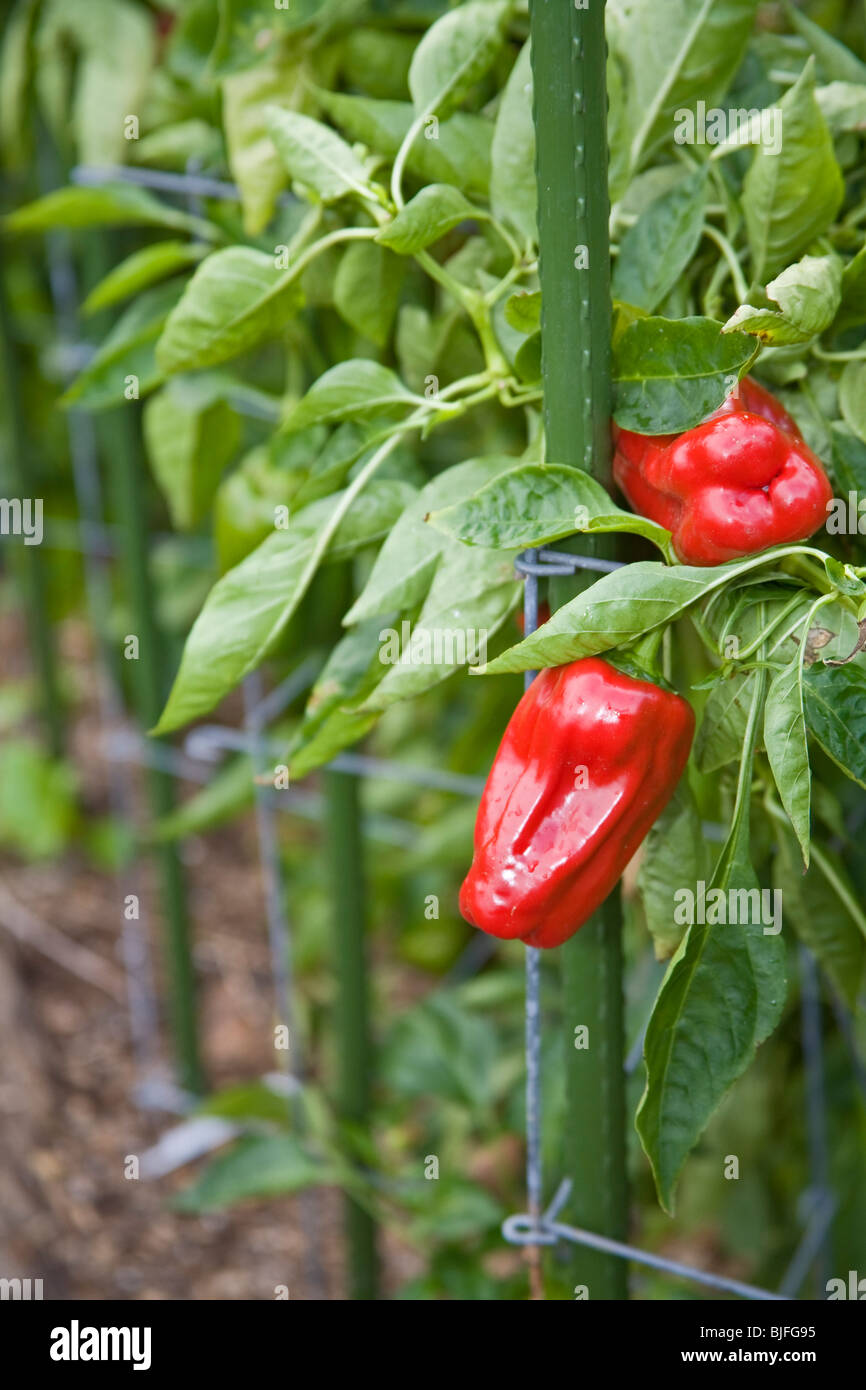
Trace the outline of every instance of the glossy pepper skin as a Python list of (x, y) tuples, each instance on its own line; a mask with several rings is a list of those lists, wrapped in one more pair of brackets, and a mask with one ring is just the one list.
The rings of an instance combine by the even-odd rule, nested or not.
[(687, 761), (694, 731), (694, 714), (686, 700), (647, 681), (635, 679), (599, 659), (589, 658), (541, 672), (518, 703), (504, 734), (483, 793), (476, 822), (473, 863), (460, 892), (460, 910), (469, 923), (499, 938), (519, 938), (534, 947), (555, 947), (573, 935), (610, 893), (625, 867), (674, 792)]
[(696, 428), (679, 435), (645, 436), (614, 427), (614, 478), (634, 510), (671, 530), (674, 550), (683, 563), (700, 566), (718, 564), (774, 546), (811, 537), (825, 519), (833, 490), (819, 461), (805, 443), (794, 422), (772, 394), (747, 377), (716, 412)]

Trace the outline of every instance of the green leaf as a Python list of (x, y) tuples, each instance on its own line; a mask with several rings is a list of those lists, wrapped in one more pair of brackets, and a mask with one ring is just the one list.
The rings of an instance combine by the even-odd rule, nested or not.
[(493, 478), (514, 466), (515, 458), (508, 456), (492, 456), (463, 462), (440, 473), (421, 491), (397, 522), (382, 548), (363, 591), (344, 619), (347, 625), (394, 610), (406, 611), (418, 605), (426, 595), (442, 553), (455, 544), (424, 521), (428, 513), (469, 495)]
[(836, 668), (831, 668), (818, 664), (807, 671), (804, 677), (804, 706), (809, 730), (827, 754), (849, 778), (866, 788), (866, 673), (859, 664), (853, 663)]
[(323, 202), (334, 202), (350, 194), (369, 194), (369, 180), (364, 166), (351, 147), (335, 132), (320, 122), (299, 113), (272, 106), (265, 110), (267, 128), (279, 156), (292, 179), (313, 190)]
[(846, 265), (842, 275), (841, 302), (833, 326), (834, 331), (843, 332), (850, 328), (866, 324), (866, 245), (864, 245), (851, 261)]
[[(486, 658), (487, 644), (518, 603), (522, 588), (514, 574), (515, 551), (464, 550), (454, 547), (441, 560), (422, 610), (400, 655), (361, 706), (362, 711), (382, 711), (398, 701), (412, 698), (436, 685), (467, 664), (474, 665)], [(399, 637), (394, 629), (393, 645)]]
[(637, 884), (648, 928), (653, 938), (657, 960), (671, 956), (683, 937), (683, 925), (674, 922), (675, 894), (685, 884), (692, 884), (706, 879), (710, 871), (709, 848), (704, 837), (699, 814), (687, 781), (683, 777), (673, 798), (651, 829), (644, 843)]
[(810, 830), (811, 775), (803, 703), (803, 687), (804, 671), (801, 651), (799, 645), (791, 662), (774, 676), (768, 692), (764, 716), (764, 743), (781, 801), (791, 823), (801, 850), (804, 864), (809, 865)]
[[(506, 1214), (500, 1202), (482, 1187), (462, 1179), (447, 1179), (434, 1183), (434, 1193), (420, 1193), (421, 1200), (416, 1203), (417, 1214), (410, 1224), (411, 1238), (429, 1250), (432, 1243), (462, 1243), (499, 1229)], [(462, 1288), (459, 1296), (474, 1301), (479, 1298), (497, 1297), (496, 1293), (478, 1293), (477, 1273), (482, 1272), (481, 1286), (484, 1289), (484, 1277), (482, 1271), (467, 1270), (464, 1264), (460, 1269)], [(469, 1278), (473, 1281), (467, 1288)]]
[(382, 1069), (384, 1082), (399, 1096), (408, 1099), (434, 1096), (478, 1111), (487, 1106), (492, 1098), (491, 1080), (496, 1067), (498, 1044), (496, 1033), (490, 1021), (461, 1007), (450, 994), (440, 993), (403, 1013), (390, 1028), (383, 1052)]
[(694, 750), (696, 764), (703, 773), (712, 773), (737, 760), (741, 751), (755, 680), (755, 671), (736, 671), (713, 686), (703, 712)]
[(778, 345), (802, 343), (823, 332), (832, 322), (840, 303), (842, 291), (842, 266), (835, 255), (821, 257), (807, 256), (785, 270), (766, 286), (767, 297), (780, 306), (778, 311), (754, 307), (747, 304), (740, 307), (723, 327), (723, 333), (737, 330), (757, 336), (764, 343)]
[(668, 0), (662, 8), (653, 0), (634, 0), (616, 30), (616, 47), (629, 69), (626, 84), (630, 128), (634, 131), (631, 144), (631, 167), (637, 167), (642, 157), (657, 141), (670, 141), (680, 111), (704, 100), (707, 109), (714, 107), (724, 95), (744, 53), (754, 22), (758, 0)]
[(198, 269), (187, 286), (182, 299), (170, 317), (157, 349), (157, 359), (162, 371), (169, 373), (218, 364), (247, 351), (265, 337), (274, 336), (296, 312), (300, 303), (299, 291), (294, 283), (295, 270), (277, 270), (273, 257), (248, 247), (235, 246), (213, 253)]
[(368, 731), (376, 721), (376, 714), (358, 714), (350, 706), (357, 703), (374, 688), (387, 669), (379, 660), (382, 617), (360, 623), (346, 633), (333, 649), (310, 694), (301, 726), (292, 742), (289, 763), (291, 778), (301, 778), (330, 760), (340, 751), (354, 743)]
[(74, 774), (69, 764), (46, 755), (36, 743), (27, 738), (11, 738), (7, 735), (0, 743), (0, 845), (27, 860), (57, 859), (69, 845), (76, 823), (76, 791)]
[(410, 33), (389, 31), (383, 27), (371, 27), (351, 27), (342, 38), (340, 45), (341, 76), (348, 88), (363, 90), (378, 98), (401, 99), (408, 93), (408, 70), (418, 37)]
[(541, 294), (539, 290), (535, 292), (523, 292), (511, 295), (505, 304), (505, 318), (509, 325), (517, 331), (528, 335), (537, 331), (540, 327), (541, 303)]
[(780, 825), (777, 855), (773, 864), (773, 885), (781, 894), (786, 923), (790, 922), (803, 944), (812, 952), (842, 998), (853, 1008), (856, 1003), (866, 963), (866, 923), (857, 890), (851, 881), (838, 854), (815, 845), (812, 865), (805, 875), (802, 870), (802, 861), (794, 837)]
[(721, 334), (721, 326), (712, 320), (698, 317), (678, 320), (650, 317), (635, 320), (617, 340), (614, 356), (615, 403), (614, 418), (620, 427), (645, 434), (679, 433), (696, 426), (721, 404), (747, 370), (760, 349), (747, 335), (738, 333)]
[(832, 134), (837, 135), (849, 131), (860, 131), (866, 127), (866, 78), (859, 82), (835, 81), (815, 89), (815, 99)]
[[(309, 571), (316, 539), (340, 500), (340, 493), (303, 508), (284, 531), (276, 531), (214, 585), (189, 635), (167, 704), (155, 732), (165, 734), (208, 712), (272, 651), (301, 600), (312, 577)], [(408, 486), (392, 481), (369, 484), (340, 523), (328, 549), (330, 558), (344, 557), (388, 533), (412, 494)]]
[(359, 333), (380, 347), (384, 347), (390, 335), (401, 293), (406, 267), (401, 259), (372, 242), (361, 241), (350, 244), (343, 254), (334, 284), (334, 304), (343, 319)]
[(134, 398), (141, 398), (158, 385), (163, 378), (156, 361), (157, 342), (172, 308), (177, 304), (181, 291), (181, 286), (171, 283), (144, 292), (121, 316), (88, 365), (60, 399), (63, 406), (76, 405), (96, 412), (122, 403), (127, 399), (127, 391), (135, 390)]
[[(300, 506), (328, 495), (344, 484), (346, 478), (363, 468), (370, 459), (388, 425), (380, 416), (365, 422), (349, 420), (338, 426), (321, 449), (309, 463), (307, 477), (300, 485), (294, 497), (295, 505)], [(413, 456), (410, 446), (404, 441), (393, 450), (386, 468), (396, 470), (388, 476), (407, 476)], [(300, 439), (303, 435), (289, 435), (289, 439)], [(317, 431), (325, 426), (315, 426)]]
[(189, 530), (195, 527), (208, 513), (223, 471), (231, 460), (239, 443), (240, 431), (238, 417), (224, 402), (218, 401), (203, 410), (190, 407), (168, 386), (152, 398), (145, 407), (143, 415), (144, 436), (151, 466), (158, 484), (166, 499), (174, 529)]
[(853, 433), (862, 441), (866, 442), (866, 363), (859, 361), (852, 361), (845, 365), (839, 383), (839, 405), (843, 418)]
[(537, 190), (535, 168), (535, 130), (532, 109), (533, 84), (530, 57), (530, 43), (527, 39), (520, 52), (503, 91), (497, 114), (491, 153), (492, 164), (490, 188), (491, 204), (496, 217), (514, 227), (526, 244), (533, 244), (537, 239)]
[(425, 187), (400, 210), (393, 219), (378, 231), (376, 241), (403, 255), (412, 255), (428, 246), (464, 221), (488, 217), (487, 213), (474, 207), (457, 188), (443, 184), (432, 184)]
[(465, 4), (444, 14), (428, 29), (415, 51), (409, 70), (409, 86), (416, 112), (444, 116), (461, 104), (471, 90), (491, 68), (503, 44), (505, 24), (510, 11), (508, 0), (470, 0)]
[(225, 157), (222, 135), (213, 125), (202, 119), (190, 118), (154, 129), (134, 143), (129, 153), (130, 163), (184, 173), (192, 160), (201, 167), (212, 167), (219, 164)]
[(295, 105), (304, 96), (303, 69), (299, 64), (276, 60), (257, 63), (251, 67), (228, 75), (222, 82), (222, 112), (230, 170), (241, 194), (245, 231), (248, 236), (257, 236), (266, 228), (273, 215), (278, 197), (288, 183), (286, 166), (278, 154), (269, 130), (268, 115), (272, 104)]
[(810, 61), (799, 79), (780, 101), (782, 140), (778, 153), (766, 144), (759, 145), (744, 182), (742, 204), (753, 262), (753, 277), (762, 283), (785, 268), (831, 225), (844, 196), (844, 181), (834, 153), (832, 139), (814, 97), (814, 64)]
[(707, 196), (707, 177), (705, 167), (695, 171), (651, 203), (624, 235), (613, 270), (612, 291), (615, 298), (643, 309), (650, 314), (662, 303), (691, 260), (700, 242)]
[(88, 295), (82, 307), (84, 314), (91, 314), (109, 307), (165, 278), (198, 263), (210, 249), (199, 244), (170, 240), (156, 243), (134, 252), (108, 273)]
[(257, 1081), (228, 1087), (210, 1096), (195, 1108), (196, 1115), (214, 1115), (241, 1123), (253, 1121), (262, 1121), (285, 1126), (287, 1122), (289, 1109), (286, 1096), (262, 1081)]
[(148, 832), (148, 839), (157, 843), (176, 840), (203, 833), (232, 820), (253, 803), (255, 795), (255, 771), (251, 758), (242, 756), (233, 759), (216, 771), (204, 786), (171, 812), (157, 820)]
[[(457, 112), (447, 120), (440, 122), (437, 139), (421, 139), (414, 142), (407, 157), (407, 170), (427, 182), (451, 183), (469, 194), (486, 194), (490, 179), (493, 124), (479, 115)], [(395, 157), (413, 121), (414, 111), (411, 103), (329, 92), (317, 89), (316, 96), (323, 109), (335, 123), (351, 137), (390, 160)]]
[(64, 90), (64, 114), (71, 128), (79, 163), (103, 168), (123, 163), (128, 147), (125, 124), (129, 113), (141, 110), (155, 55), (155, 33), (151, 18), (139, 5), (122, 0), (88, 0), (88, 4), (71, 6), (60, 3), (44, 6), (37, 38), (37, 72), (39, 76), (49, 48), (53, 48), (61, 63), (69, 64), (74, 55), (75, 75), (74, 94)]
[(536, 331), (521, 345), (514, 357), (514, 365), (518, 376), (523, 382), (530, 383), (540, 381), (542, 373), (541, 342), (541, 331)]
[(323, 421), (336, 421), (350, 416), (367, 418), (402, 405), (407, 407), (420, 404), (391, 370), (376, 362), (366, 359), (353, 359), (340, 363), (323, 374), (289, 413), (284, 422), (284, 429), (295, 431)]
[(273, 468), (269, 449), (262, 444), (249, 451), (237, 467), (230, 472), (220, 485), (214, 503), (214, 537), (220, 575), (232, 568), (269, 536), (274, 528), (278, 504), (286, 505), (289, 489), (286, 477)]
[(817, 62), (818, 69), (827, 81), (835, 80), (861, 84), (866, 83), (866, 66), (846, 45), (835, 38), (823, 28), (790, 4), (785, 4), (784, 9), (786, 17), (793, 27), (806, 41)]
[(211, 224), (165, 205), (144, 189), (129, 184), (107, 183), (98, 187), (71, 187), (61, 188), (15, 210), (3, 219), (4, 230), (16, 233), (37, 233), (62, 228), (77, 229), (98, 226), (127, 226), (144, 225), (165, 227), (188, 232), (212, 239), (219, 234)]
[[(662, 1206), (672, 1212), (676, 1184), (684, 1162), (726, 1092), (751, 1062), (757, 1046), (769, 1035), (782, 1013), (786, 990), (784, 945), (780, 935), (765, 934), (762, 912), (753, 912), (755, 900), (763, 908), (760, 889), (749, 859), (751, 781), (754, 747), (763, 699), (763, 680), (755, 685), (745, 741), (733, 823), (709, 887), (721, 891), (725, 906), (736, 906), (723, 923), (700, 923), (698, 911), (668, 969), (647, 1029), (644, 1050), (648, 1082), (635, 1119), (640, 1137), (651, 1164)], [(698, 884), (691, 890), (697, 903)]]
[(200, 1177), (176, 1199), (177, 1209), (193, 1214), (232, 1206), (242, 1200), (280, 1196), (315, 1186), (338, 1186), (344, 1178), (336, 1166), (310, 1157), (291, 1134), (246, 1138), (211, 1162)]
[(594, 655), (631, 640), (656, 627), (668, 623), (695, 602), (750, 571), (790, 553), (792, 546), (712, 567), (666, 566), (656, 562), (639, 561), (606, 575), (561, 608), (543, 626), (484, 667), (488, 674), (540, 669)]
[(655, 538), (664, 549), (669, 533), (642, 518), (620, 511), (602, 486), (582, 470), (560, 465), (527, 463), (506, 472), (484, 486), (478, 493), (452, 506), (431, 513), (428, 518), (431, 525), (466, 544), (494, 549), (517, 549), (542, 545), (579, 531), (593, 530), (595, 522), (601, 520), (605, 529), (630, 529), (633, 522), (638, 524), (640, 534)]
[(841, 494), (851, 491), (866, 495), (866, 442), (852, 432), (843, 424), (834, 423), (831, 428), (833, 474)]
[(5, 168), (16, 173), (25, 168), (32, 155), (32, 139), (28, 130), (28, 100), (33, 78), (34, 50), (33, 38), (40, 7), (31, 0), (19, 0), (7, 14), (0, 52), (0, 147)]

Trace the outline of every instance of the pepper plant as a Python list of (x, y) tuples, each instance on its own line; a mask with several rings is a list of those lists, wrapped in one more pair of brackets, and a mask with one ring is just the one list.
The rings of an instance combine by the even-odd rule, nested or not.
[[(846, 1009), (857, 1004), (866, 949), (863, 866), (856, 851), (866, 773), (866, 269), (863, 130), (866, 125), (866, 49), (846, 6), (835, 37), (800, 10), (741, 0), (609, 0), (607, 17), (615, 427), (638, 436), (688, 437), (752, 379), (773, 391), (832, 481), (835, 497), (813, 538), (778, 544), (776, 531), (724, 563), (681, 563), (671, 529), (629, 509), (621, 494), (551, 453), (543, 430), (535, 152), (528, 6), (520, 1), (302, 0), (290, 6), (178, 4), (159, 34), (160, 64), (141, 77), (135, 138), (125, 138), (126, 92), (107, 130), (88, 122), (87, 63), (77, 76), (77, 125), (54, 132), (68, 160), (191, 169), (237, 182), (241, 211), (204, 193), (193, 208), (115, 179), (52, 190), (4, 219), (7, 236), (102, 227), (142, 229), (132, 250), (89, 294), (91, 310), (120, 309), (112, 330), (66, 395), (66, 405), (97, 411), (140, 399), (152, 474), (178, 530), (211, 529), (220, 572), (191, 628), (156, 735), (168, 735), (207, 715), (262, 663), (285, 661), (301, 625), (339, 593), (343, 634), (332, 644), (285, 752), (292, 779), (302, 779), (369, 734), (384, 713), (456, 676), (470, 702), (502, 676), (603, 655), (616, 666), (637, 662), (694, 704), (699, 720), (693, 755), (676, 796), (646, 837), (627, 918), (669, 964), (653, 1007), (645, 1041), (646, 1087), (636, 1121), (662, 1204), (670, 1210), (682, 1166), (724, 1097), (784, 1015), (793, 942), (808, 945)], [(577, 535), (619, 537), (624, 567), (593, 582), (551, 581), (549, 621), (516, 642), (517, 555)], [(4, 59), (22, 127), (33, 86), (32, 45), (62, 72), (66, 44), (95, 64), (99, 39), (62, 6), (19, 4)], [(785, 920), (728, 920), (727, 904), (780, 889)], [(386, 634), (400, 634), (400, 660), (382, 659)], [(52, 124), (50, 83), (37, 87), (43, 118)], [(689, 921), (684, 890), (704, 895)], [(117, 4), (128, 25), (146, 10)]]

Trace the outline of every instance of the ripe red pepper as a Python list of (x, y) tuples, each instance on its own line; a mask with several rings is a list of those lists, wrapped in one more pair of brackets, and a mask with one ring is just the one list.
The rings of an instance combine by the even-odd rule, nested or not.
[(483, 793), (476, 822), (473, 863), (460, 891), (460, 910), (468, 922), (497, 937), (518, 938), (535, 947), (555, 947), (570, 937), (605, 899), (673, 793), (687, 761), (694, 731), (694, 714), (686, 700), (650, 682), (633, 678), (596, 657), (541, 671), (519, 702), (505, 731)]
[(747, 377), (718, 410), (699, 426), (680, 435), (646, 436), (614, 427), (614, 478), (634, 510), (671, 530), (675, 553), (682, 562), (696, 566), (713, 565), (777, 545), (811, 537), (825, 519), (833, 490), (821, 465), (776, 397)]

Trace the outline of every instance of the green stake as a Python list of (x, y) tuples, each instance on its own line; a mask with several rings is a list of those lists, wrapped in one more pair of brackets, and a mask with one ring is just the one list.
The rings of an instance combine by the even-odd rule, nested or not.
[[(358, 782), (354, 776), (328, 770), (324, 776), (327, 816), (329, 867), (334, 920), (335, 968), (337, 980), (336, 1031), (338, 1055), (337, 1107), (340, 1120), (348, 1126), (366, 1132), (369, 1122), (372, 1061), (364, 936), (365, 916), (365, 887)], [(375, 1225), (371, 1216), (351, 1197), (346, 1197), (345, 1224), (351, 1298), (370, 1301), (378, 1296), (378, 1268)]]
[[(154, 609), (150, 572), (144, 491), (142, 484), (143, 463), (137, 426), (129, 406), (99, 416), (97, 436), (108, 457), (116, 519), (122, 533), (120, 557), (133, 628), (139, 643), (138, 661), (131, 662), (133, 691), (137, 714), (144, 731), (155, 726), (165, 698), (163, 646)], [(160, 844), (155, 851), (160, 877), (164, 950), (168, 981), (169, 1009), (180, 1085), (197, 1094), (204, 1088), (198, 1048), (195, 984), (184, 872), (175, 843)], [(150, 809), (156, 820), (169, 813), (175, 804), (172, 774), (152, 767), (148, 775)]]
[[(20, 553), (20, 570), (27, 623), (27, 635), (39, 684), (40, 712), (50, 754), (54, 757), (62, 756), (64, 741), (63, 715), (53, 639), (45, 592), (44, 553), (39, 546), (24, 545), (22, 538), (13, 542)], [(6, 472), (13, 496), (23, 501), (34, 495), (34, 479), (28, 475), (29, 445), (22, 409), (22, 396), (11, 317), (7, 301), (3, 265), (0, 260), (0, 369), (2, 373), (6, 415), (9, 427), (9, 445)]]
[[(610, 310), (606, 116), (604, 0), (586, 0), (588, 8), (579, 9), (567, 0), (532, 0), (531, 27), (536, 123), (543, 359), (547, 456), (550, 461), (580, 466), (606, 483), (609, 475), (610, 365)], [(563, 973), (567, 1100), (565, 1171), (574, 1188), (561, 1220), (622, 1241), (627, 1219), (623, 1055), (622, 955), (619, 903), (614, 897), (559, 951)], [(623, 1260), (578, 1246), (571, 1248), (569, 1283), (585, 1286), (591, 1299), (625, 1300), (627, 1267)], [(575, 1048), (575, 1028), (588, 1029), (588, 1047)], [(594, 541), (580, 541), (581, 554), (597, 553)]]

